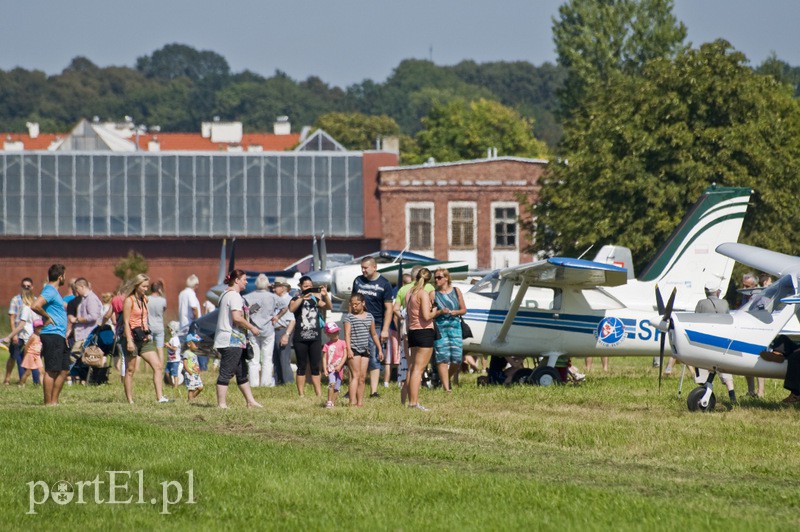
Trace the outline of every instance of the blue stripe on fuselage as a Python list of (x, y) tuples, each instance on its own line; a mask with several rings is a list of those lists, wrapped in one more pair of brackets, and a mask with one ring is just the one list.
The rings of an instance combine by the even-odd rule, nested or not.
[(686, 329), (686, 334), (690, 342), (707, 346), (718, 349), (742, 352), (744, 354), (758, 355), (763, 350), (767, 347), (763, 345), (758, 345), (740, 341), (732, 340), (728, 338), (716, 336)]
[[(559, 314), (558, 318), (553, 318), (553, 313), (547, 312), (519, 311), (513, 321), (513, 326), (532, 327), (570, 332), (574, 332), (594, 335), (600, 322), (606, 316), (596, 316), (565, 314)], [(501, 310), (469, 309), (463, 318), (471, 321), (502, 324), (509, 312)], [(636, 334), (636, 320), (631, 318), (618, 318), (625, 326), (626, 336), (633, 339)]]

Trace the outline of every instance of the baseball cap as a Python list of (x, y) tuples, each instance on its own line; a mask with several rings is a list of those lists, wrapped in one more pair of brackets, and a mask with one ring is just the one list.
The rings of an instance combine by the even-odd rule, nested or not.
[(38, 319), (38, 318), (33, 321), (33, 327), (35, 328), (39, 327), (43, 327), (44, 323), (42, 319)]
[(189, 333), (186, 337), (186, 341), (189, 342), (198, 342), (202, 341), (202, 338), (198, 335), (194, 333)]
[(329, 334), (333, 334), (339, 332), (340, 330), (339, 326), (334, 322), (330, 322), (325, 325), (325, 332)]
[(705, 283), (704, 287), (707, 292), (715, 292), (718, 290), (720, 290), (719, 285), (719, 281), (714, 280), (710, 280)]
[(279, 285), (283, 286), (288, 289), (289, 288), (291, 288), (285, 277), (276, 277), (273, 286), (277, 286)]

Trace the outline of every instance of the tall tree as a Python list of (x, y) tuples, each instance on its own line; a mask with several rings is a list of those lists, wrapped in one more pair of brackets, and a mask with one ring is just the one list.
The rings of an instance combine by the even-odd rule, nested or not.
[(320, 116), (315, 123), (315, 127), (323, 129), (350, 150), (366, 150), (375, 149), (377, 137), (392, 136), (399, 136), (400, 128), (394, 120), (386, 115), (376, 116), (371, 116), (358, 113), (327, 113)]
[(515, 111), (497, 102), (483, 99), (470, 102), (457, 99), (445, 104), (436, 103), (428, 116), (422, 119), (425, 128), (416, 135), (422, 160), (432, 157), (440, 161), (453, 161), (486, 157), (488, 148), (497, 148), (499, 155), (529, 157), (544, 157), (547, 151), (546, 146), (533, 136), (533, 125), (531, 121), (522, 117)]
[(553, 32), (559, 64), (567, 69), (567, 77), (560, 95), (562, 116), (569, 117), (578, 110), (585, 99), (591, 99), (598, 85), (603, 86), (608, 84), (617, 72), (632, 74), (639, 72), (647, 62), (657, 58), (672, 57), (683, 48), (683, 42), (686, 36), (686, 27), (677, 21), (672, 12), (673, 0), (570, 0), (559, 8), (559, 18), (553, 20)]
[(136, 69), (149, 77), (169, 80), (184, 76), (194, 81), (198, 81), (208, 77), (220, 76), (225, 77), (230, 74), (230, 69), (225, 57), (211, 51), (199, 51), (187, 45), (174, 43), (165, 46), (151, 55), (139, 57), (136, 63)]
[(793, 237), (797, 210), (793, 198), (800, 196), (800, 179), (796, 176), (800, 161), (800, 104), (792, 96), (788, 87), (767, 76), (757, 75), (746, 64), (746, 58), (723, 40), (681, 53), (674, 61), (659, 59), (647, 64), (639, 77), (613, 73), (608, 90), (595, 92), (593, 99), (586, 102), (586, 113), (571, 120), (565, 129), (564, 148), (567, 160), (552, 165), (538, 205), (529, 210), (539, 249), (574, 255), (592, 245), (615, 243), (631, 247), (637, 267), (650, 258), (700, 192), (711, 184), (751, 187), (755, 190), (753, 207), (744, 225), (744, 242), (793, 254), (800, 252), (800, 246)]

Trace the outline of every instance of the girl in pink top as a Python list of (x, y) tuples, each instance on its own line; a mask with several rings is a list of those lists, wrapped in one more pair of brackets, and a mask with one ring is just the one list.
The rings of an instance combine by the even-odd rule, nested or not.
[(25, 372), (20, 379), (19, 386), (24, 386), (27, 379), (32, 373), (32, 370), (37, 369), (41, 372), (45, 372), (41, 358), (42, 341), (39, 335), (43, 326), (43, 322), (40, 317), (33, 321), (34, 332), (23, 346), (24, 358), (20, 367), (25, 368)]

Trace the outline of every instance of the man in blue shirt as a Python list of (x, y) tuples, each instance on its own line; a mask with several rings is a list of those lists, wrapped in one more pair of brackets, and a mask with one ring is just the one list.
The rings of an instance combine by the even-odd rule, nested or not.
[(54, 406), (58, 404), (58, 400), (70, 367), (70, 355), (66, 340), (67, 332), (67, 316), (65, 304), (57, 288), (64, 285), (65, 266), (61, 264), (53, 264), (48, 271), (48, 282), (44, 287), (41, 294), (32, 305), (32, 310), (43, 317), (45, 324), (40, 335), (42, 343), (41, 355), (44, 362), (45, 374), (43, 380), (44, 402), (45, 406)]
[[(381, 343), (385, 345), (389, 338), (389, 329), (393, 313), (393, 288), (390, 282), (377, 271), (377, 263), (373, 257), (365, 257), (361, 262), (362, 275), (353, 280), (352, 294), (360, 293), (365, 297), (366, 309), (374, 318), (376, 331), (379, 335)], [(377, 348), (370, 337), (369, 345), (370, 353), (370, 358), (369, 362), (371, 397), (378, 397), (378, 390), (381, 362), (378, 358)]]

